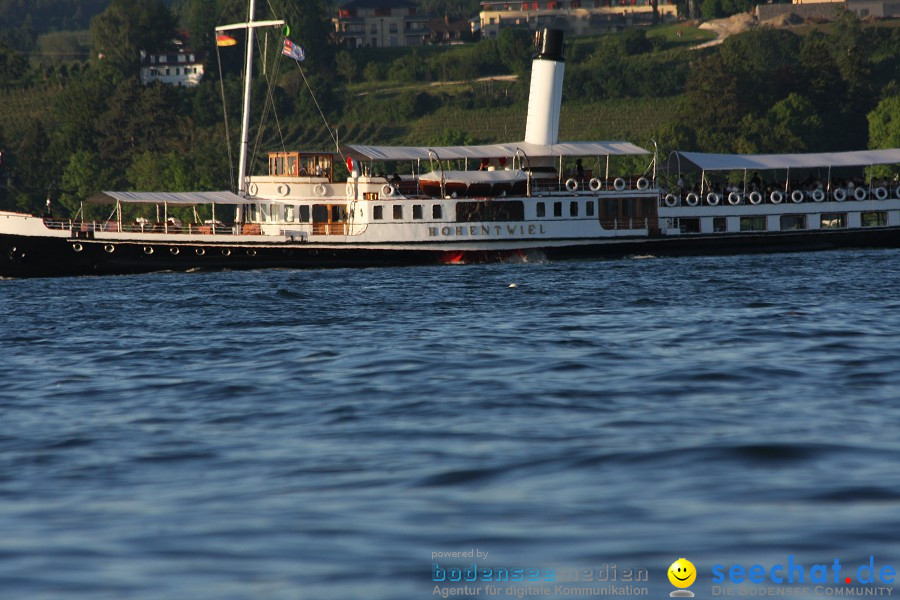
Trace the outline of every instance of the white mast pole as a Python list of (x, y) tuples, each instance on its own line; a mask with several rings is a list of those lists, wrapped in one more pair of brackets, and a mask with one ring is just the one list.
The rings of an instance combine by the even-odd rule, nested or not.
[(249, 0), (247, 36), (246, 60), (245, 73), (243, 106), (242, 111), (242, 128), (238, 172), (238, 195), (243, 195), (246, 189), (247, 159), (249, 140), (249, 129), (250, 115), (249, 111), (251, 90), (253, 58), (254, 29), (251, 24), (255, 21), (255, 0)]

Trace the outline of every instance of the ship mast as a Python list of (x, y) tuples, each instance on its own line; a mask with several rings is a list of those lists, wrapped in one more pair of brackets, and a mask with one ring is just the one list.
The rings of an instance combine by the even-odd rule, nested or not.
[(254, 30), (260, 27), (279, 27), (285, 24), (284, 20), (255, 21), (255, 0), (249, 0), (248, 15), (247, 22), (216, 27), (216, 33), (241, 29), (247, 29), (246, 48), (246, 58), (243, 102), (242, 107), (242, 125), (238, 172), (238, 195), (244, 195), (246, 190), (247, 166), (249, 142), (250, 104), (253, 58)]

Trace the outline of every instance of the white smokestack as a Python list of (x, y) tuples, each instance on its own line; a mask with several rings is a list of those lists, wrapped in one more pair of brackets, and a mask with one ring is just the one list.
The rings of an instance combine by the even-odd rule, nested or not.
[(526, 127), (525, 142), (548, 145), (558, 143), (559, 117), (561, 104), (564, 69), (563, 46), (563, 32), (559, 30), (546, 29), (536, 33), (535, 40), (536, 54), (533, 63)]

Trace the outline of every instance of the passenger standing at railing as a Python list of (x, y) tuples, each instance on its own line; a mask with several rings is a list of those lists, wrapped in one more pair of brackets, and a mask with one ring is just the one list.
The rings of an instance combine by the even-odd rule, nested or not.
[(46, 207), (45, 218), (49, 219), (52, 218), (51, 199), (48, 197), (46, 200)]

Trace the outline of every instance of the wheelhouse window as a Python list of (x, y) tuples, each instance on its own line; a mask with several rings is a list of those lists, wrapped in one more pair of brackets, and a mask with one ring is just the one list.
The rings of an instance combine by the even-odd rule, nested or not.
[(571, 202), (570, 203), (570, 216), (575, 217), (577, 217), (579, 213), (578, 207), (578, 203), (577, 201), (573, 201)]
[(882, 227), (887, 226), (887, 213), (884, 211), (875, 211), (871, 212), (861, 212), (861, 227)]
[(545, 203), (543, 202), (538, 202), (536, 205), (536, 215), (539, 219), (546, 216), (546, 210)]
[(442, 219), (442, 206), (437, 204), (436, 204), (432, 206), (432, 218), (435, 219)]
[(393, 205), (393, 210), (392, 212), (394, 220), (403, 220), (403, 205)]
[(829, 229), (846, 228), (846, 213), (823, 213), (820, 217), (820, 228), (825, 229)]
[(782, 215), (780, 218), (780, 228), (782, 231), (801, 230), (807, 229), (806, 220), (806, 215)]
[(740, 218), (740, 232), (767, 231), (766, 222), (766, 216), (744, 216)]
[(383, 205), (374, 205), (373, 208), (373, 220), (383, 220)]
[(413, 219), (415, 220), (419, 220), (423, 219), (423, 209), (422, 205), (413, 205)]
[(456, 222), (476, 222), (521, 221), (525, 220), (524, 211), (524, 203), (520, 201), (462, 201), (457, 203), (456, 214)]
[(561, 217), (562, 215), (562, 202), (554, 202), (553, 209), (553, 216), (556, 217)]

